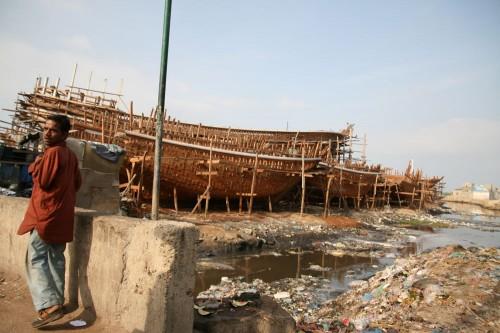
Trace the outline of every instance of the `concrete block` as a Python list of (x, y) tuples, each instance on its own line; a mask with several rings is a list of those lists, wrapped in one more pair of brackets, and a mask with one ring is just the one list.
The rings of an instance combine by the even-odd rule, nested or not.
[[(198, 237), (198, 230), (192, 224), (169, 221), (150, 221), (117, 216), (92, 216), (92, 212), (87, 210), (76, 214), (74, 242), (68, 244), (66, 255), (67, 260), (66, 297), (73, 304), (77, 302), (95, 318), (100, 317), (111, 324), (118, 325), (131, 332), (191, 332), (193, 325), (193, 293), (195, 274), (195, 244)], [(3, 224), (0, 236), (0, 270), (4, 270), (24, 276), (24, 259), (28, 237), (16, 235), (17, 228), (23, 218), (28, 202), (25, 198), (0, 197), (0, 220)]]

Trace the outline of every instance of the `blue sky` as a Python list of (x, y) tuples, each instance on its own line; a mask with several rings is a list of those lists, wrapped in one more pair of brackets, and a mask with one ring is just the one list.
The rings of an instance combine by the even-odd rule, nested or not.
[[(338, 130), (353, 122), (360, 138), (366, 133), (368, 140), (367, 154), (370, 161), (403, 170), (410, 159), (428, 175), (444, 175), (450, 189), (466, 181), (500, 184), (500, 1), (307, 1), (173, 0), (171, 33), (166, 104), (169, 115), (183, 121), (233, 127), (280, 129), (304, 130)], [(31, 90), (36, 76), (49, 76), (54, 83), (59, 76), (64, 84), (69, 84), (74, 64), (78, 63), (77, 84), (86, 86), (92, 70), (92, 88), (119, 91), (122, 78), (125, 100), (134, 100), (135, 111), (147, 114), (157, 99), (163, 8), (163, 1), (27, 0), (2, 0), (0, 4), (0, 74), (0, 106), (12, 108), (17, 92)], [(1, 113), (0, 118), (7, 119), (7, 113)]]

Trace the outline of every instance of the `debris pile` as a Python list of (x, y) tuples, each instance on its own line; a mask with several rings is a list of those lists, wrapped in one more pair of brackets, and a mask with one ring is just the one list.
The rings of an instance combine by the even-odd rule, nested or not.
[(339, 295), (342, 291), (332, 287), (329, 279), (321, 278), (307, 275), (303, 275), (299, 278), (288, 278), (268, 283), (256, 278), (252, 283), (243, 282), (243, 277), (232, 278), (222, 277), (220, 285), (213, 285), (207, 290), (199, 294), (195, 301), (195, 308), (201, 316), (221, 311), (229, 306), (237, 307), (258, 305), (260, 295), (268, 296), (274, 299), (278, 303), (297, 321), (308, 318), (316, 311), (320, 309), (322, 303), (327, 300), (330, 300)]
[(389, 332), (456, 332), (460, 331), (479, 332), (498, 332), (500, 328), (499, 284), (500, 272), (500, 250), (493, 248), (473, 248), (465, 249), (459, 246), (449, 246), (406, 259), (397, 259), (395, 264), (378, 273), (367, 281), (354, 284), (352, 289), (334, 300), (327, 303), (308, 317), (298, 322), (299, 328), (306, 332), (337, 332), (341, 322), (344, 331)]

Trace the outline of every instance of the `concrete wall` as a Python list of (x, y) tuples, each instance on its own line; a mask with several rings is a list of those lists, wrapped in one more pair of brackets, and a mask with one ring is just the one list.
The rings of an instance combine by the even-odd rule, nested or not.
[[(168, 221), (149, 221), (116, 216), (95, 216), (87, 211), (80, 211), (75, 222), (75, 241), (68, 244), (66, 254), (67, 260), (66, 299), (72, 302), (77, 302), (88, 311), (90, 320), (100, 317), (110, 323), (119, 325), (131, 332), (191, 332), (193, 326), (192, 293), (195, 275), (195, 242), (198, 237), (196, 228), (190, 224)], [(24, 275), (24, 260), (28, 235), (16, 236), (17, 228), (23, 217), (27, 205), (28, 199), (0, 196), (0, 219), (1, 223), (0, 244), (0, 269)]]

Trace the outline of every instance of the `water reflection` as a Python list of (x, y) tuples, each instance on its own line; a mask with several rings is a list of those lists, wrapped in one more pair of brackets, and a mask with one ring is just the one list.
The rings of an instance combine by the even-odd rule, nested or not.
[[(297, 252), (277, 254), (279, 253), (256, 255), (236, 256), (218, 260), (220, 262), (232, 266), (235, 270), (223, 269), (205, 269), (197, 271), (197, 277), (195, 291), (198, 293), (209, 288), (213, 284), (218, 284), (222, 276), (232, 277), (243, 276), (246, 282), (250, 282), (254, 279), (258, 278), (266, 282), (270, 282), (291, 277), (299, 278), (302, 274), (330, 279), (334, 288), (343, 290), (347, 288), (347, 284), (352, 280), (366, 278), (372, 275), (382, 265), (388, 264), (391, 261), (387, 259), (378, 259), (346, 255), (341, 257), (327, 254), (321, 251), (306, 251), (298, 250)], [(327, 269), (319, 271), (310, 269), (311, 265), (315, 265)]]
[(500, 248), (500, 234), (496, 231), (492, 230), (488, 231), (481, 230), (464, 227), (457, 227), (459, 228), (439, 229), (433, 234), (425, 234), (419, 237), (416, 242), (417, 248), (417, 253), (421, 253), (423, 251), (452, 244), (457, 244), (466, 247), (493, 247)]
[[(246, 282), (251, 282), (257, 278), (267, 282), (271, 282), (286, 278), (299, 278), (303, 274), (330, 279), (330, 289), (323, 293), (338, 292), (346, 290), (350, 281), (368, 278), (386, 266), (392, 264), (395, 257), (403, 257), (438, 247), (453, 244), (459, 244), (465, 247), (475, 246), (494, 247), (500, 247), (500, 215), (480, 215), (446, 214), (442, 217), (462, 222), (455, 228), (435, 229), (435, 233), (415, 232), (417, 236), (415, 240), (398, 249), (396, 253), (386, 253), (387, 257), (380, 259), (350, 255), (336, 256), (319, 251), (307, 251), (299, 250), (282, 253), (271, 253), (256, 255), (244, 255), (220, 258), (216, 261), (208, 259), (200, 260), (205, 263), (222, 263), (218, 269), (205, 265), (206, 269), (199, 269), (197, 273), (195, 293), (208, 289), (212, 284), (218, 284), (223, 276), (231, 277), (242, 276)], [(310, 270), (311, 264), (330, 270)], [(478, 209), (477, 205), (472, 207)]]

